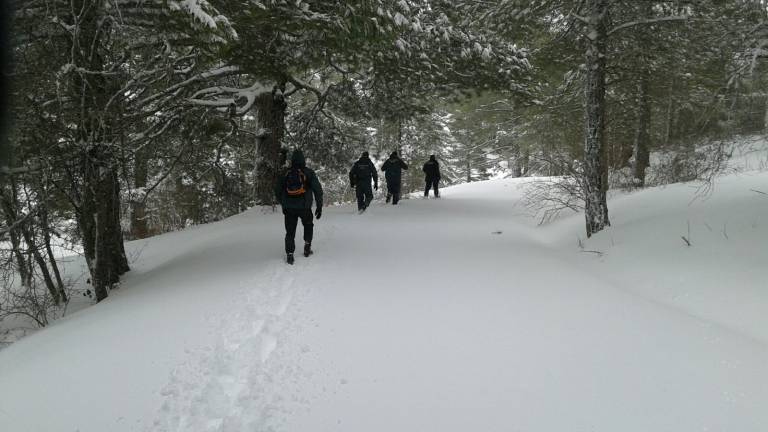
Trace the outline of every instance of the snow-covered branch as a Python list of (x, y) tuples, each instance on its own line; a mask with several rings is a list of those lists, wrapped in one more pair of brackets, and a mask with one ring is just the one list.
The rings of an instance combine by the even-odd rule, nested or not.
[[(236, 111), (232, 114), (239, 115), (243, 115), (250, 110), (258, 97), (264, 94), (271, 93), (274, 87), (274, 83), (264, 83), (256, 82), (251, 86), (243, 89), (220, 86), (211, 87), (200, 90), (187, 99), (190, 104), (194, 105), (221, 108), (225, 108), (234, 104), (237, 106)], [(245, 98), (245, 102), (242, 106), (237, 103)], [(203, 100), (203, 96), (210, 97)]]
[(288, 77), (289, 82), (298, 88), (310, 91), (316, 95), (319, 99), (323, 98), (323, 92), (319, 89), (315, 87), (310, 84), (299, 79), (291, 76)]
[(139, 106), (143, 106), (160, 98), (163, 96), (184, 88), (196, 83), (204, 81), (213, 78), (219, 78), (240, 73), (240, 68), (237, 66), (225, 66), (206, 71), (194, 76), (184, 81), (171, 86), (162, 91), (157, 93), (142, 100), (138, 104)]

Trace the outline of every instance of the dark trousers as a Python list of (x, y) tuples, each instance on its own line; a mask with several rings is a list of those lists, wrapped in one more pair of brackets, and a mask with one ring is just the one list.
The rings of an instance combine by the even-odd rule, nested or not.
[(301, 219), (304, 230), (304, 236), (303, 236), (305, 243), (311, 243), (313, 238), (313, 222), (314, 218), (311, 209), (284, 209), (286, 235), (285, 238), (285, 247), (286, 253), (294, 253), (295, 249), (295, 236), (299, 219)]
[(372, 187), (369, 180), (368, 184), (362, 183), (358, 183), (356, 186), (356, 194), (358, 206), (358, 210), (363, 210), (368, 207), (373, 199), (373, 194)]
[(401, 188), (401, 183), (398, 181), (387, 181), (387, 201), (388, 203), (391, 197), (393, 205), (397, 205), (400, 199), (401, 193), (400, 194)]
[(426, 178), (426, 185), (424, 195), (425, 197), (429, 196), (429, 193), (430, 189), (434, 189), (434, 193), (435, 197), (439, 197), (439, 189), (438, 185), (439, 179), (435, 178)]

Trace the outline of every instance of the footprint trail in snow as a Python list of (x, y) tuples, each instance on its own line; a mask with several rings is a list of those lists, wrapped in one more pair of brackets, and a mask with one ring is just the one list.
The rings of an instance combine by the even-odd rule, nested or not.
[(281, 419), (287, 414), (285, 406), (302, 402), (296, 394), (290, 404), (284, 400), (290, 381), (302, 372), (295, 369), (294, 362), (280, 360), (286, 357), (293, 358), (306, 352), (292, 352), (291, 347), (281, 347), (281, 341), (291, 337), (293, 326), (300, 318), (292, 309), (294, 296), (301, 294), (294, 273), (275, 263), (274, 269), (267, 277), (256, 277), (241, 286), (241, 296), (231, 302), (231, 314), (210, 319), (211, 330), (220, 335), (217, 344), (189, 354), (188, 361), (176, 368), (162, 393), (164, 400), (158, 418), (149, 429), (157, 431), (264, 431), (277, 430)]

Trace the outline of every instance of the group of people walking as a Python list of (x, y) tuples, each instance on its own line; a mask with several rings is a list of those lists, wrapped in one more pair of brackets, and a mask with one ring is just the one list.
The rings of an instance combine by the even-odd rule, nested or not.
[[(378, 174), (375, 166), (368, 152), (363, 152), (359, 160), (354, 163), (349, 173), (350, 184), (356, 191), (359, 212), (364, 212), (373, 200), (373, 191), (378, 189)], [(381, 168), (385, 175), (387, 190), (386, 202), (395, 205), (399, 203), (401, 196), (402, 171), (408, 169), (408, 165), (402, 160), (396, 152), (392, 152)], [(439, 189), (438, 185), (440, 178), (439, 164), (435, 156), (431, 155), (429, 160), (423, 167), (426, 185), (424, 196), (428, 197), (430, 190), (434, 190), (434, 196), (439, 198)]]
[[(306, 166), (305, 158), (302, 150), (295, 150), (291, 157), (290, 165), (278, 179), (275, 185), (275, 194), (284, 214), (286, 235), (285, 240), (286, 259), (289, 264), (294, 264), (295, 237), (299, 219), (304, 229), (304, 247), (303, 254), (306, 258), (313, 254), (312, 247), (314, 220), (322, 217), (323, 197), (323, 189), (314, 171)], [(359, 213), (364, 212), (373, 200), (373, 191), (378, 189), (378, 172), (368, 152), (363, 152), (361, 156), (353, 165), (349, 173), (350, 185), (355, 188)], [(408, 165), (400, 158), (397, 152), (393, 152), (380, 168), (385, 174), (387, 186), (386, 202), (395, 205), (399, 203), (401, 196), (402, 171), (408, 169)], [(439, 198), (439, 186), (440, 175), (439, 164), (434, 154), (422, 167), (425, 174), (425, 197), (429, 197), (429, 191), (434, 189), (434, 196)], [(312, 211), (313, 201), (316, 205), (314, 216)]]

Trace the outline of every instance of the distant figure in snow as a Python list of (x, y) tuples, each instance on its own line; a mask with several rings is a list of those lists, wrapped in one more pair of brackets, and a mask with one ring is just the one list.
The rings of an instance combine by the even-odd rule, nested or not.
[(383, 165), (381, 171), (385, 171), (385, 177), (387, 185), (387, 196), (386, 201), (388, 204), (391, 198), (393, 205), (397, 205), (400, 199), (401, 187), (401, 178), (402, 170), (408, 170), (408, 165), (398, 156), (397, 152), (393, 152)]
[(441, 177), (439, 168), (439, 164), (436, 159), (435, 155), (431, 155), (429, 161), (424, 164), (423, 170), (426, 176), (425, 179), (426, 184), (425, 189), (424, 196), (428, 198), (430, 189), (434, 189), (434, 194), (436, 198), (439, 198), (439, 191), (438, 184)]
[(371, 181), (373, 181), (373, 189), (378, 190), (378, 176), (376, 168), (369, 157), (368, 151), (362, 153), (360, 159), (353, 164), (349, 174), (351, 186), (356, 188), (356, 194), (358, 206), (358, 211), (361, 213), (365, 211), (370, 204), (373, 198), (373, 192), (371, 188)]
[(288, 264), (294, 264), (295, 236), (299, 218), (304, 228), (304, 256), (309, 257), (313, 252), (311, 246), (313, 238), (313, 216), (312, 212), (313, 196), (317, 206), (314, 216), (319, 220), (322, 214), (323, 200), (323, 192), (322, 187), (314, 171), (305, 165), (305, 158), (301, 150), (295, 150), (292, 155), (290, 168), (285, 169), (283, 175), (279, 177), (275, 187), (275, 193), (278, 201), (281, 205), (285, 220), (286, 235), (285, 240), (285, 248)]

